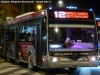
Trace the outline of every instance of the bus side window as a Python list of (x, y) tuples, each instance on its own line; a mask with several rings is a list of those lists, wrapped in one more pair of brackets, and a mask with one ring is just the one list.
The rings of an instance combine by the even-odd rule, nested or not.
[(34, 30), (30, 30), (32, 31), (30, 32), (28, 37), (28, 41), (33, 41), (34, 39)]
[(6, 36), (6, 40), (10, 41), (14, 41), (15, 39), (15, 30), (9, 30), (8, 32), (7, 30)]
[(27, 33), (27, 26), (24, 26), (24, 24), (22, 24), (20, 34), (20, 41), (27, 41), (27, 36), (28, 38)]
[(25, 34), (21, 33), (20, 34), (20, 41), (25, 41)]
[(10, 33), (11, 32), (7, 31), (6, 36), (6, 41), (9, 41), (10, 39)]
[(16, 40), (15, 39), (15, 30), (12, 30), (12, 34), (11, 32), (12, 36), (10, 37), (12, 37), (12, 41)]

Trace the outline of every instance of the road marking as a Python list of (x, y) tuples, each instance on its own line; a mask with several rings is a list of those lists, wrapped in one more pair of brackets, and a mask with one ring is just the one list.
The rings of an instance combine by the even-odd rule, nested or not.
[(1, 63), (0, 66), (0, 67), (3, 66), (19, 66), (8, 62), (3, 62), (5, 63)]
[(21, 70), (18, 71), (12, 73), (14, 74), (22, 74), (27, 72), (31, 70), (25, 69)]
[(37, 72), (31, 75), (45, 75), (47, 73), (40, 71)]
[(100, 73), (100, 70), (99, 71)]
[(0, 74), (6, 72), (19, 68), (20, 67), (12, 67), (10, 68), (5, 69), (1, 70), (0, 69)]
[(55, 74), (58, 75), (69, 75), (67, 74)]

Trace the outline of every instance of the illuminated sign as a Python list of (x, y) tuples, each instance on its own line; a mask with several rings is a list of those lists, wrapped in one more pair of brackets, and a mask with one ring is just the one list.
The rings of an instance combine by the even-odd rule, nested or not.
[(49, 14), (48, 14), (50, 19), (61, 19), (59, 20), (64, 19), (85, 19), (94, 20), (94, 15), (92, 11), (84, 10), (80, 10), (76, 9), (78, 10), (72, 10), (62, 9), (59, 9), (55, 10), (49, 10)]
[(88, 12), (71, 12), (59, 11), (54, 11), (54, 14), (55, 18), (87, 18), (88, 20)]
[(98, 26), (100, 27), (100, 22), (98, 22)]

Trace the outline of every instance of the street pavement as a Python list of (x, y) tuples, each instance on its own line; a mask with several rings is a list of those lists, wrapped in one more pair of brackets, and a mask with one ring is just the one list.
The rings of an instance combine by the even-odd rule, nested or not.
[(66, 68), (64, 69), (56, 69), (42, 70), (42, 69), (35, 71), (27, 69), (27, 66), (25, 65), (20, 64), (22, 65), (20, 65), (13, 63), (6, 62), (4, 59), (0, 59), (0, 75), (100, 75), (100, 67), (86, 67), (82, 68), (84, 67), (78, 68), (76, 68), (78, 69), (74, 71), (70, 71), (70, 70)]

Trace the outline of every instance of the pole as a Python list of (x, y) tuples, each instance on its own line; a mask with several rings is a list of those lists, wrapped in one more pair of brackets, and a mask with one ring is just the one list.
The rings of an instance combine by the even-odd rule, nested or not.
[[(21, 3), (22, 7), (22, 14), (25, 13), (24, 4), (25, 3)], [(24, 0), (22, 0), (22, 1), (23, 1)]]

